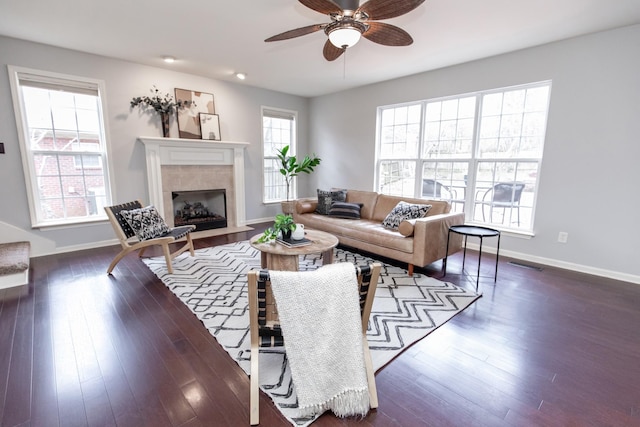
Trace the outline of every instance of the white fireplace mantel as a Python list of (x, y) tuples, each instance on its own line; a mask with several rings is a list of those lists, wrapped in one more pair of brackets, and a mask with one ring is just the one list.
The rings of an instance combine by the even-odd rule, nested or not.
[(245, 210), (245, 188), (244, 155), (245, 150), (250, 144), (245, 142), (217, 141), (190, 139), (182, 139), (158, 137), (138, 137), (139, 141), (144, 144), (145, 148), (150, 203), (156, 207), (161, 215), (165, 218), (161, 170), (161, 165), (233, 165), (234, 189), (236, 196), (236, 215), (237, 227), (246, 225)]

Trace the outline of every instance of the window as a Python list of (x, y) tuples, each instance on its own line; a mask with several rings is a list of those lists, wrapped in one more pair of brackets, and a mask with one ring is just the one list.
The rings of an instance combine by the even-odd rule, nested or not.
[[(286, 187), (286, 183), (283, 176), (280, 172), (280, 164), (277, 155), (277, 150), (281, 149), (288, 145), (290, 146), (289, 154), (295, 154), (296, 150), (296, 123), (297, 113), (291, 111), (271, 109), (262, 107), (263, 151), (263, 202), (267, 203), (276, 202), (287, 200)], [(291, 192), (290, 196), (294, 199), (297, 198), (297, 192), (296, 179), (293, 177)]]
[(541, 83), (379, 108), (377, 157), (376, 170), (378, 192), (409, 197), (444, 199), (451, 202), (453, 210), (465, 213), (467, 221), (523, 232), (532, 232), (539, 173), (542, 159), (551, 82)]
[(101, 95), (104, 85), (99, 81), (48, 73), (14, 67), (10, 67), (11, 82), (21, 147), (32, 225), (40, 226), (71, 224), (106, 219), (103, 207), (111, 204), (111, 197), (107, 164), (107, 152)]

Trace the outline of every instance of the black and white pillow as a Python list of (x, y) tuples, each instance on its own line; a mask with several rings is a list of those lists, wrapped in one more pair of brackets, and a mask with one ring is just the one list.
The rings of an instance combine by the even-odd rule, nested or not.
[(382, 225), (386, 228), (397, 231), (400, 223), (404, 220), (422, 218), (427, 214), (432, 205), (412, 204), (402, 201), (400, 201), (392, 210), (383, 221)]
[(147, 206), (147, 207), (130, 210), (122, 210), (119, 213), (130, 226), (140, 240), (147, 240), (161, 236), (169, 232), (170, 229), (159, 214), (154, 206)]
[(315, 212), (324, 215), (328, 215), (331, 208), (331, 204), (334, 202), (345, 202), (346, 198), (347, 190), (322, 190), (318, 189), (317, 192), (318, 200), (318, 204)]
[(361, 209), (364, 205), (360, 203), (333, 202), (329, 211), (329, 216), (348, 219), (361, 219)]

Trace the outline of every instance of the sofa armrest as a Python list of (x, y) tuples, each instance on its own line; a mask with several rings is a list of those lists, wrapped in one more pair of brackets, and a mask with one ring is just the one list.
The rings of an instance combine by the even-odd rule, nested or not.
[[(449, 213), (430, 216), (416, 220), (414, 224), (414, 264), (424, 266), (437, 260), (445, 258), (448, 233), (449, 228), (453, 225), (460, 225), (464, 223), (465, 217), (464, 213)], [(449, 254), (453, 254), (462, 248), (462, 236), (452, 233), (449, 245)]]
[(305, 198), (301, 199), (297, 199), (295, 203), (295, 207), (294, 214), (298, 214), (311, 213), (315, 212), (316, 208), (317, 208), (318, 202), (317, 198)]

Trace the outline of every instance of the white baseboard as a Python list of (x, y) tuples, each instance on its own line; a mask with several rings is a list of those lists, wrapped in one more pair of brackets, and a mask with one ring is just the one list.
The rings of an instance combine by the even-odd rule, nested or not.
[[(520, 260), (569, 270), (622, 281), (636, 284), (640, 284), (640, 276), (629, 274), (572, 263), (548, 258), (535, 256), (518, 252), (505, 250), (501, 250), (500, 255)], [(491, 253), (495, 254), (496, 248), (489, 246), (483, 246), (483, 252)], [(467, 248), (474, 250), (479, 250), (479, 244), (473, 243), (468, 243)]]

